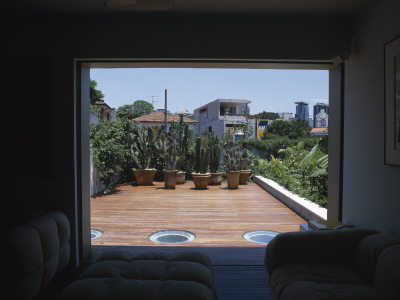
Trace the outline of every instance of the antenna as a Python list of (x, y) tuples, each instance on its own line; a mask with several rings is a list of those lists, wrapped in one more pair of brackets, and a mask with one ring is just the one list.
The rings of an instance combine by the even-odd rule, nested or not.
[(151, 100), (153, 107), (154, 105), (155, 102), (160, 102), (158, 100), (154, 100), (154, 97), (159, 97), (157, 96), (147, 96), (145, 97), (150, 97), (153, 99)]

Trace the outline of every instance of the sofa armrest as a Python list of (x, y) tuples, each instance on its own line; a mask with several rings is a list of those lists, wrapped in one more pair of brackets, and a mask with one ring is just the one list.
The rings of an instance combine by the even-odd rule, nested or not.
[(3, 235), (0, 242), (1, 256), (5, 262), (2, 268), (2, 278), (7, 278), (2, 283), (1, 287), (3, 290), (7, 289), (10, 299), (19, 300), (27, 300), (32, 299), (39, 293), (40, 289), (52, 280), (56, 273), (65, 268), (69, 264), (70, 248), (69, 240), (70, 238), (70, 224), (65, 214), (59, 211), (53, 211), (33, 219), (23, 225), (13, 229)]
[(348, 265), (352, 262), (356, 247), (360, 240), (366, 236), (378, 233), (378, 231), (361, 229), (350, 229), (346, 230), (331, 230), (323, 231), (291, 232), (280, 234), (267, 244), (264, 262), (266, 269), (270, 275), (275, 268), (283, 264), (292, 263), (319, 264), (333, 264)]

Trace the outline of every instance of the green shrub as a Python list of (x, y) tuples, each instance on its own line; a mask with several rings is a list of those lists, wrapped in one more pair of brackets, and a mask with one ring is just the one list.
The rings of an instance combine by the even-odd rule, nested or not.
[(272, 155), (270, 160), (260, 158), (256, 158), (253, 162), (251, 168), (253, 176), (259, 175), (271, 179), (292, 192), (298, 195), (325, 207), (327, 206), (328, 164), (328, 155), (323, 153), (320, 148), (319, 139), (314, 139), (314, 147), (310, 150), (305, 148), (309, 146), (305, 141), (300, 142), (293, 146), (278, 150), (280, 157), (276, 158)]

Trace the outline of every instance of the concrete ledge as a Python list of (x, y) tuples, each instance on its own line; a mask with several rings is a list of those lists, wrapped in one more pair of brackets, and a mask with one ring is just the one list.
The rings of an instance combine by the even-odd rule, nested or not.
[(327, 209), (320, 206), (306, 199), (294, 194), (286, 189), (275, 182), (271, 180), (260, 176), (255, 176), (255, 183), (261, 187), (288, 207), (302, 217), (307, 220), (327, 220)]

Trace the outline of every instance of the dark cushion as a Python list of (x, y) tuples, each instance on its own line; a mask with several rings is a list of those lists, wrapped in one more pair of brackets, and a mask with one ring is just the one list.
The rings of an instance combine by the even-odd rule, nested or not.
[(1, 268), (2, 274), (5, 279), (2, 283), (2, 288), (6, 288), (10, 299), (33, 299), (38, 293), (40, 289), (51, 281), (57, 272), (65, 268), (69, 264), (70, 250), (69, 240), (70, 236), (70, 226), (67, 218), (62, 212), (54, 211), (32, 219), (24, 225), (15, 228), (4, 234), (1, 242), (2, 256), (5, 261), (5, 266)]
[(106, 254), (81, 274), (80, 279), (68, 287), (61, 296), (62, 300), (105, 299), (139, 299), (143, 300), (150, 299), (156, 299), (165, 300), (169, 299), (180, 300), (191, 300), (216, 299), (216, 294), (212, 266), (208, 257), (200, 252), (191, 251), (175, 254), (164, 252), (156, 251), (137, 255), (124, 252), (117, 252)]
[(296, 232), (281, 234), (274, 238), (267, 246), (265, 260), (265, 265), (269, 273), (269, 286), (273, 300), (294, 299), (342, 300), (347, 299), (400, 299), (400, 241), (392, 236), (374, 231), (358, 229), (352, 229), (343, 231), (339, 230), (303, 232)]
[[(310, 300), (384, 300), (375, 290), (368, 286), (364, 285), (352, 284), (330, 283), (306, 282), (299, 281), (291, 284), (282, 292), (281, 299)], [(270, 300), (279, 299), (274, 297)]]
[(400, 245), (396, 245), (383, 250), (377, 261), (375, 273), (373, 281), (373, 287), (386, 299), (394, 300), (400, 298)]
[(367, 236), (362, 239), (357, 246), (355, 250), (355, 262), (354, 266), (357, 273), (365, 279), (368, 285), (372, 285), (372, 281), (375, 273), (375, 268), (378, 258), (383, 250), (392, 245), (400, 244), (398, 240), (387, 234), (380, 233)]
[(345, 266), (350, 266), (354, 264), (355, 256), (355, 250), (359, 242), (365, 237), (377, 233), (376, 231), (359, 229), (350, 229), (346, 230), (313, 231), (303, 232), (293, 232), (283, 233), (278, 235), (268, 243), (265, 255), (265, 267), (270, 275), (276, 267), (281, 265), (293, 262), (302, 262), (308, 264), (337, 264)]
[[(278, 299), (289, 289), (296, 287), (300, 288), (300, 292), (304, 287), (301, 285), (293, 285), (298, 282), (302, 282), (308, 285), (315, 282), (319, 287), (319, 284), (326, 283), (330, 284), (323, 289), (327, 291), (332, 284), (341, 284), (345, 286), (352, 285), (364, 285), (365, 281), (356, 273), (349, 268), (340, 265), (324, 264), (287, 263), (289, 264), (284, 264), (275, 269), (274, 271), (270, 276), (269, 283), (269, 287), (272, 293), (274, 299)], [(292, 299), (284, 297), (281, 299)], [(317, 288), (321, 289), (322, 287)]]

